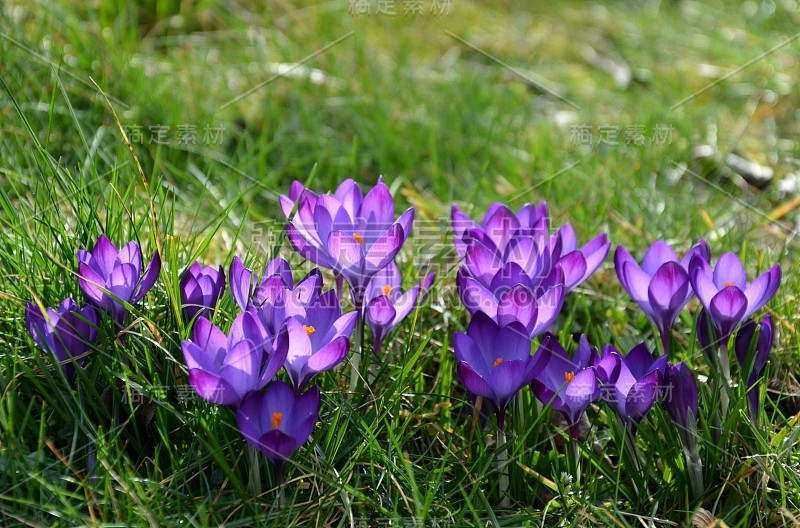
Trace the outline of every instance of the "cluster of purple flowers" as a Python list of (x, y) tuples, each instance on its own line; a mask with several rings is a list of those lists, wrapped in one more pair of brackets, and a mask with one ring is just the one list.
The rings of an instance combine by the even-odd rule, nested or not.
[(123, 327), (128, 311), (127, 306), (137, 304), (154, 285), (160, 273), (161, 259), (156, 251), (143, 271), (142, 255), (138, 244), (133, 240), (119, 250), (106, 236), (101, 234), (92, 251), (81, 249), (77, 251), (79, 285), (91, 303), (80, 307), (70, 296), (53, 308), (42, 309), (36, 303), (28, 302), (26, 308), (26, 324), (33, 339), (42, 349), (51, 353), (59, 364), (68, 380), (74, 381), (78, 367), (82, 366), (87, 356), (95, 345), (98, 335), (99, 315), (97, 309), (110, 315), (118, 327)]
[[(459, 379), (470, 393), (487, 401), (496, 415), (500, 431), (504, 434), (506, 407), (517, 392), (528, 384), (539, 400), (564, 416), (576, 441), (578, 420), (592, 402), (605, 400), (632, 434), (659, 398), (680, 430), (686, 444), (692, 444), (699, 396), (694, 375), (683, 361), (671, 365), (668, 361), (671, 328), (688, 301), (696, 293), (703, 307), (697, 329), (700, 344), (709, 356), (719, 352), (725, 392), (729, 384), (727, 363), (729, 339), (739, 327), (734, 344), (736, 358), (746, 375), (751, 413), (755, 419), (759, 405), (756, 385), (772, 346), (773, 332), (771, 319), (767, 317), (759, 324), (747, 318), (774, 296), (780, 283), (781, 271), (777, 264), (748, 285), (743, 263), (732, 253), (723, 254), (711, 272), (709, 246), (702, 240), (680, 259), (667, 244), (659, 240), (648, 249), (640, 266), (622, 246), (616, 249), (615, 264), (618, 280), (657, 328), (661, 338), (662, 354), (655, 357), (644, 342), (624, 354), (609, 344), (600, 352), (582, 335), (572, 357), (549, 331), (560, 312), (565, 294), (593, 273), (607, 256), (609, 246), (604, 235), (599, 235), (578, 250), (573, 229), (566, 225), (549, 237), (546, 205), (526, 205), (515, 215), (501, 203), (492, 205), (479, 226), (454, 205), (452, 219), (456, 251), (465, 258), (458, 274), (458, 291), (467, 310), (473, 315), (465, 334), (455, 333), (454, 344)], [(545, 333), (536, 351), (532, 356), (533, 337)]]
[[(469, 393), (488, 403), (504, 435), (506, 408), (522, 387), (529, 386), (538, 400), (563, 415), (576, 442), (580, 418), (592, 403), (604, 400), (632, 434), (659, 399), (678, 427), (689, 457), (697, 426), (698, 390), (693, 371), (683, 362), (669, 363), (671, 329), (691, 297), (696, 294), (704, 308), (698, 318), (697, 340), (728, 385), (730, 345), (749, 387), (748, 404), (755, 420), (759, 404), (756, 386), (773, 344), (772, 318), (757, 323), (749, 317), (773, 297), (781, 283), (781, 267), (775, 266), (749, 283), (741, 260), (730, 252), (722, 255), (712, 270), (708, 245), (702, 240), (681, 258), (664, 242), (658, 241), (645, 252), (641, 265), (621, 246), (613, 257), (619, 281), (660, 333), (661, 354), (655, 355), (643, 341), (626, 354), (609, 344), (600, 350), (582, 336), (571, 355), (550, 331), (561, 311), (566, 294), (590, 277), (606, 259), (611, 245), (603, 233), (579, 247), (574, 229), (568, 223), (552, 232), (546, 204), (523, 206), (516, 214), (499, 202), (491, 206), (479, 225), (454, 204), (451, 217), (456, 251), (463, 261), (457, 275), (457, 291), (471, 318), (466, 331), (453, 336), (458, 376)], [(373, 350), (378, 355), (388, 334), (422, 303), (436, 278), (432, 272), (405, 292), (395, 258), (410, 234), (415, 214), (412, 207), (395, 219), (394, 199), (382, 179), (366, 194), (349, 178), (331, 194), (317, 194), (295, 181), (281, 201), (291, 245), (303, 258), (334, 273), (337, 287), (323, 292), (323, 273), (316, 267), (296, 282), (288, 262), (278, 257), (267, 263), (260, 277), (235, 256), (226, 275), (223, 267), (203, 267), (196, 261), (181, 275), (180, 286), (183, 318), (191, 323), (190, 338), (181, 343), (190, 383), (203, 399), (235, 410), (238, 427), (249, 443), (266, 455), (281, 475), (284, 461), (309, 439), (320, 411), (320, 389), (311, 380), (346, 360), (354, 331), (358, 342), (350, 385), (357, 379), (364, 324), (371, 329)], [(144, 268), (139, 245), (131, 241), (119, 250), (102, 234), (91, 251), (78, 250), (79, 284), (91, 304), (80, 306), (69, 297), (52, 309), (28, 302), (25, 321), (35, 342), (55, 357), (70, 382), (96, 344), (100, 312), (109, 314), (118, 329), (124, 326), (128, 311), (154, 286), (162, 263), (157, 251)], [(212, 322), (227, 285), (239, 311), (226, 333)], [(348, 285), (353, 311), (342, 312), (344, 282)], [(289, 383), (276, 379), (282, 368)]]

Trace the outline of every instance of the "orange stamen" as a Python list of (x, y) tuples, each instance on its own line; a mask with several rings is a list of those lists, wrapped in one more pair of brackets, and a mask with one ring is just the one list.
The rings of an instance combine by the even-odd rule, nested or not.
[(385, 285), (383, 288), (383, 294), (387, 296), (391, 293), (392, 289), (393, 288), (389, 285)]
[(303, 327), (308, 336), (309, 335), (313, 334), (316, 331), (314, 327), (310, 325), (303, 325)]
[(573, 372), (566, 372), (565, 375), (565, 380), (568, 385), (575, 377), (575, 373)]
[(364, 245), (364, 239), (362, 235), (358, 233), (355, 233), (352, 235), (355, 241), (363, 247)]
[(493, 366), (495, 367), (499, 366), (501, 363), (502, 365), (503, 359), (499, 357), (494, 361)]
[(723, 288), (731, 287), (736, 285), (736, 283), (732, 281), (730, 281), (723, 284)]
[(282, 422), (283, 414), (279, 412), (274, 412), (272, 415), (272, 428), (277, 430), (280, 426), (281, 422)]

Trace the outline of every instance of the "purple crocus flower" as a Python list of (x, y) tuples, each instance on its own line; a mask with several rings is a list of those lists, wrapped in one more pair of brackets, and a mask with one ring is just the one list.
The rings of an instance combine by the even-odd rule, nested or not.
[(667, 363), (667, 354), (654, 358), (645, 343), (640, 343), (626, 356), (622, 356), (617, 349), (609, 345), (604, 348), (601, 360), (598, 364), (598, 370), (602, 371), (601, 377), (604, 381), (604, 399), (609, 403), (632, 432), (636, 426), (647, 414), (660, 395), (663, 376)]
[(394, 199), (381, 177), (377, 184), (363, 198), (360, 187), (352, 180), (348, 179), (339, 186), (334, 194), (317, 195), (293, 183), (289, 197), (281, 196), (282, 207), (288, 218), (294, 205), (294, 200), (298, 200), (297, 212), (287, 226), (287, 235), (291, 244), (300, 255), (322, 267), (330, 269), (343, 276), (351, 288), (351, 294), (357, 307), (362, 307), (365, 286), (373, 276), (391, 262), (410, 234), (414, 216), (414, 209), (410, 208), (394, 221)]
[(191, 321), (198, 315), (208, 318), (223, 294), (225, 289), (225, 274), (222, 266), (215, 268), (210, 266), (202, 268), (199, 262), (194, 262), (184, 273), (180, 281), (180, 288), (184, 317), (187, 321)]
[(682, 430), (694, 430), (698, 409), (698, 390), (694, 374), (685, 362), (681, 361), (675, 365), (668, 364), (663, 377), (663, 390), (662, 400), (665, 408), (674, 423)]
[(698, 390), (694, 375), (689, 367), (682, 361), (675, 365), (667, 364), (664, 376), (664, 383), (663, 404), (677, 428), (685, 452), (687, 472), (691, 484), (694, 497), (697, 498), (701, 496), (704, 488), (703, 482), (702, 463), (699, 456), (696, 437), (697, 432), (696, 421), (698, 409)]
[(459, 255), (465, 257), (465, 264), (471, 275), (488, 287), (488, 281), (502, 265), (513, 262), (520, 266), (536, 285), (549, 277), (554, 266), (559, 266), (564, 273), (565, 287), (567, 292), (586, 280), (602, 263), (610, 248), (605, 234), (599, 235), (579, 249), (574, 230), (570, 224), (565, 224), (549, 238), (549, 218), (546, 205), (525, 204), (516, 215), (503, 204), (495, 203), (487, 211), (482, 224), (478, 225), (454, 204), (451, 215), (455, 245)]
[(289, 349), (285, 364), (285, 368), (297, 393), (301, 392), (311, 378), (317, 374), (331, 369), (343, 361), (347, 355), (350, 344), (350, 337), (355, 327), (357, 312), (351, 311), (342, 315), (338, 298), (333, 290), (329, 290), (315, 299), (302, 312), (287, 319), (285, 325), (289, 343)]
[(387, 267), (377, 273), (368, 284), (365, 293), (365, 319), (372, 332), (373, 338), (373, 349), (376, 354), (380, 353), (384, 339), (389, 333), (394, 328), (407, 317), (410, 312), (418, 306), (421, 297), (431, 286), (435, 278), (435, 273), (430, 273), (419, 283), (404, 293), (401, 289), (401, 275), (396, 264), (390, 263)]
[(161, 261), (157, 250), (153, 255), (143, 273), (141, 252), (137, 243), (133, 240), (119, 250), (105, 235), (101, 235), (91, 252), (81, 249), (77, 253), (79, 264), (79, 284), (89, 299), (100, 308), (112, 314), (115, 322), (122, 327), (128, 310), (119, 301), (131, 304), (137, 304), (154, 285), (160, 273)]
[[(758, 325), (752, 319), (743, 324), (737, 333), (735, 341), (735, 349), (736, 357), (743, 374), (746, 378), (746, 384), (749, 389), (748, 396), (748, 401), (752, 417), (757, 417), (759, 406), (759, 390), (756, 384), (761, 375), (772, 348), (774, 335), (771, 316), (766, 316)], [(752, 356), (752, 367), (746, 373), (751, 348), (755, 348)], [(753, 343), (756, 328), (760, 329), (757, 342)]]
[(261, 451), (275, 464), (279, 482), (282, 483), (283, 477), (282, 471), (284, 462), (311, 436), (320, 408), (320, 394), (319, 387), (315, 385), (301, 395), (297, 395), (284, 381), (276, 380), (268, 385), (265, 392), (255, 391), (248, 394), (243, 400), (236, 414), (238, 428), (249, 444)]
[(255, 308), (259, 318), (271, 336), (276, 336), (286, 320), (291, 317), (305, 314), (309, 305), (321, 295), (323, 279), (321, 273), (318, 268), (314, 268), (294, 286), (291, 275), (275, 274), (264, 279), (254, 294), (250, 305)]
[(531, 388), (535, 396), (545, 405), (562, 414), (570, 427), (570, 432), (573, 439), (578, 437), (577, 425), (581, 416), (590, 404), (601, 397), (601, 388), (594, 365), (598, 360), (597, 349), (590, 346), (586, 337), (582, 335), (577, 349), (572, 358), (552, 334), (547, 334), (543, 339), (535, 357), (544, 366), (531, 383)]
[(287, 288), (292, 289), (294, 285), (291, 267), (283, 258), (274, 258), (266, 264), (262, 277), (262, 283), (258, 282), (258, 276), (251, 270), (245, 267), (242, 261), (238, 256), (234, 256), (230, 269), (230, 286), (232, 295), (242, 311), (246, 311), (249, 304), (260, 306), (265, 300), (264, 296), (266, 292), (262, 289), (269, 280), (279, 281)]
[(660, 334), (664, 352), (668, 352), (668, 344), (670, 331), (677, 317), (693, 294), (688, 273), (689, 262), (696, 255), (707, 262), (709, 258), (709, 249), (706, 242), (702, 241), (690, 249), (681, 260), (668, 244), (659, 240), (652, 244), (645, 253), (641, 267), (622, 246), (618, 246), (615, 255), (615, 267), (620, 283), (658, 329)]
[(480, 280), (473, 278), (463, 266), (459, 271), (457, 277), (457, 288), (460, 298), (470, 313), (482, 312), (502, 325), (515, 321), (520, 322), (530, 338), (545, 332), (549, 328), (558, 316), (562, 307), (565, 293), (563, 273), (559, 267), (554, 268), (549, 279), (536, 285), (518, 264), (511, 262), (495, 272), (490, 281), (488, 287), (483, 285), (482, 280), (489, 280), (487, 275)]
[(236, 407), (248, 392), (261, 389), (274, 377), (283, 365), (288, 352), (289, 343), (287, 334), (279, 335), (274, 342), (270, 341), (265, 330), (252, 310), (240, 314), (234, 321), (228, 336), (204, 317), (197, 318), (192, 331), (192, 339), (183, 341), (182, 347), (189, 373), (189, 381), (197, 393), (209, 402), (221, 405)]
[(739, 258), (734, 253), (725, 253), (720, 257), (712, 273), (710, 265), (706, 260), (696, 255), (690, 260), (689, 275), (693, 289), (706, 309), (722, 343), (727, 343), (729, 337), (736, 327), (772, 298), (780, 285), (781, 277), (781, 267), (777, 264), (757, 277), (752, 283), (748, 284), (745, 270)]
[(505, 410), (512, 397), (523, 387), (531, 383), (541, 370), (544, 365), (531, 355), (531, 342), (522, 324), (516, 321), (502, 327), (482, 312), (476, 312), (469, 324), (466, 333), (454, 333), (454, 348), (457, 361), (457, 373), (461, 382), (471, 394), (481, 397), (491, 405), (497, 416), (500, 429), (504, 429)]
[(75, 365), (69, 360), (73, 357), (78, 366), (82, 366), (85, 359), (84, 355), (90, 350), (97, 337), (98, 314), (93, 306), (85, 305), (80, 309), (73, 299), (68, 297), (55, 308), (46, 307), (46, 314), (42, 313), (38, 306), (31, 302), (26, 304), (26, 324), (29, 332), (34, 340), (42, 349), (51, 353), (60, 364), (65, 376), (70, 382), (74, 380), (76, 373)]

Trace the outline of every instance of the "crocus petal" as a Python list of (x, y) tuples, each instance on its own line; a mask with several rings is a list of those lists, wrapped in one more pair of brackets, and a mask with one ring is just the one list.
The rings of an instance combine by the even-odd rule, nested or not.
[(667, 262), (679, 262), (677, 255), (671, 247), (662, 240), (658, 240), (651, 245), (645, 253), (642, 262), (642, 269), (647, 275), (652, 276)]
[(403, 243), (411, 234), (414, 220), (415, 216), (415, 209), (411, 207), (401, 214), (395, 223), (399, 225), (403, 231)]
[(306, 239), (292, 221), (292, 223), (287, 224), (287, 237), (294, 250), (304, 258), (318, 265), (329, 269), (334, 266), (327, 254), (322, 252), (318, 247), (311, 244)]
[(99, 307), (106, 310), (110, 309), (110, 300), (102, 289), (105, 288), (105, 279), (96, 273), (96, 271), (87, 265), (81, 262), (79, 265), (79, 285), (89, 299)]
[(234, 256), (233, 260), (230, 267), (230, 285), (231, 293), (238, 305), (242, 311), (246, 310), (250, 299), (251, 289), (251, 285), (253, 281), (253, 275), (252, 271), (245, 267), (242, 261), (238, 256)]
[(480, 311), (492, 318), (496, 317), (498, 307), (497, 300), (492, 292), (476, 280), (468, 276), (462, 269), (459, 272), (457, 279), (458, 293), (461, 300), (467, 310), (472, 314)]
[[(464, 264), (466, 268), (473, 277), (485, 285), (489, 285), (503, 266), (503, 262), (496, 253), (480, 243), (472, 243), (467, 249)], [(516, 266), (521, 270), (523, 268)]]
[(508, 244), (514, 232), (520, 229), (520, 225), (519, 220), (513, 212), (505, 206), (501, 205), (495, 209), (489, 217), (484, 221), (483, 229), (485, 233), (493, 242), (495, 247), (502, 252)]
[(362, 247), (352, 235), (339, 231), (332, 231), (327, 241), (327, 249), (333, 265), (333, 269), (343, 274), (350, 284), (352, 286), (363, 284), (364, 280), (363, 272), (364, 266), (364, 252)]
[(723, 289), (712, 299), (709, 309), (709, 313), (714, 324), (721, 336), (728, 336), (739, 323), (743, 320), (747, 307), (747, 299), (742, 291), (737, 286), (731, 286)]
[(239, 404), (240, 396), (228, 382), (212, 374), (199, 370), (189, 370), (189, 382), (197, 393), (204, 399), (214, 404), (227, 406)]
[(120, 251), (116, 247), (105, 235), (101, 234), (96, 243), (91, 253), (98, 266), (96, 270), (104, 277), (110, 275), (113, 269), (114, 264)]
[(497, 320), (500, 325), (504, 326), (513, 322), (520, 322), (525, 328), (528, 333), (532, 330), (537, 320), (538, 310), (536, 299), (531, 291), (523, 285), (516, 285), (501, 295), (498, 301)]
[(457, 374), (459, 379), (466, 389), (472, 394), (492, 401), (496, 401), (496, 396), (490, 385), (469, 365), (461, 361), (457, 366)]
[(709, 266), (707, 262), (698, 256), (691, 258), (689, 269), (689, 275), (693, 290), (705, 308), (709, 308), (714, 297), (719, 291), (709, 273)]
[(625, 403), (625, 413), (627, 417), (637, 423), (641, 421), (649, 411), (655, 402), (659, 395), (661, 390), (660, 384), (661, 378), (661, 373), (657, 371), (644, 377), (636, 382), (631, 388), (627, 395)]
[(357, 218), (358, 212), (361, 208), (363, 200), (363, 196), (360, 186), (353, 180), (348, 178), (340, 184), (334, 194), (335, 199), (340, 202), (345, 210), (354, 222)]
[(395, 257), (402, 246), (406, 235), (402, 227), (398, 224), (394, 224), (372, 244), (367, 251), (365, 260), (367, 269), (372, 274), (386, 266)]
[(326, 371), (331, 369), (343, 361), (347, 355), (349, 350), (349, 340), (343, 336), (335, 339), (330, 343), (315, 353), (308, 359), (307, 368), (317, 373)]
[(358, 221), (363, 224), (367, 232), (372, 233), (382, 233), (388, 229), (393, 222), (394, 216), (394, 200), (387, 186), (380, 180), (364, 197), (360, 209)]
[(744, 291), (746, 288), (746, 272), (740, 259), (734, 253), (724, 253), (719, 259), (714, 269), (713, 276), (713, 281), (717, 288), (721, 290), (726, 287), (731, 286), (735, 286)]
[(781, 269), (779, 265), (775, 265), (771, 269), (757, 277), (747, 288), (744, 293), (747, 298), (748, 304), (746, 312), (744, 316), (745, 318), (749, 316), (769, 301), (775, 294), (781, 283)]
[(154, 285), (160, 274), (161, 266), (161, 259), (158, 252), (156, 251), (151, 258), (146, 268), (142, 277), (137, 286), (132, 298), (131, 303), (134, 304), (138, 303), (144, 296)]
[(654, 315), (655, 322), (662, 333), (668, 331), (672, 326), (680, 311), (686, 303), (690, 289), (688, 273), (676, 261), (668, 261), (655, 272), (648, 288), (648, 299)]

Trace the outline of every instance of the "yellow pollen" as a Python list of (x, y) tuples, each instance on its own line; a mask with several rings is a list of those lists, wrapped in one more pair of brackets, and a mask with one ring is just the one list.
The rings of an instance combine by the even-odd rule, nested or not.
[(272, 428), (277, 430), (280, 426), (281, 422), (282, 422), (283, 414), (279, 412), (274, 412), (272, 415)]
[(502, 365), (503, 359), (499, 357), (494, 361), (493, 366), (495, 367), (499, 366), (501, 363)]
[(355, 233), (352, 235), (354, 239), (357, 243), (359, 243), (363, 248), (364, 244), (364, 239), (362, 235), (358, 233)]
[(314, 333), (315, 332), (315, 328), (313, 326), (309, 325), (303, 325), (303, 327), (308, 336)]
[(732, 281), (730, 281), (723, 284), (723, 288), (734, 286), (736, 285), (736, 283)]
[(565, 380), (568, 385), (575, 377), (575, 373), (573, 372), (566, 372), (565, 375)]
[(389, 285), (385, 285), (383, 288), (383, 294), (387, 296), (391, 293), (392, 289), (393, 288)]

